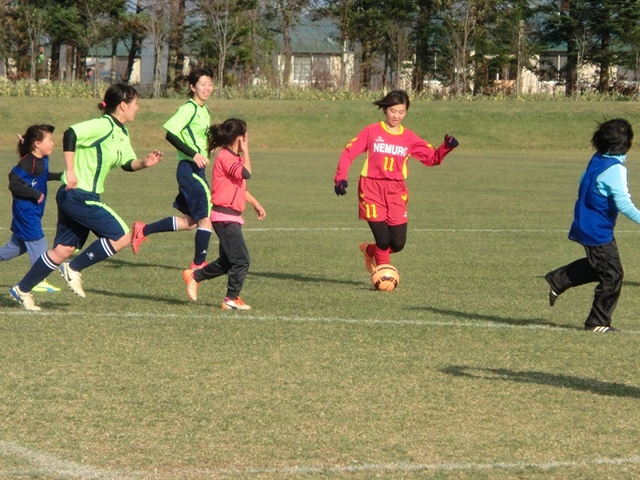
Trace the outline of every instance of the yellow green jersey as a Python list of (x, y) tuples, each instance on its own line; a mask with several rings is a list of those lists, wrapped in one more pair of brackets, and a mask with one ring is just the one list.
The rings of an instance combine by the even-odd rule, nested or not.
[[(206, 157), (208, 156), (207, 133), (211, 122), (209, 109), (206, 105), (200, 106), (191, 98), (187, 103), (183, 104), (176, 112), (163, 126), (166, 131), (176, 136), (187, 146)], [(177, 156), (177, 160), (192, 160), (194, 159), (178, 149)]]
[[(109, 115), (106, 114), (99, 118), (86, 121), (70, 126), (76, 136), (74, 164), (74, 172), (77, 179), (77, 189), (98, 194), (103, 193), (105, 177), (115, 168), (121, 166), (137, 158), (131, 145), (128, 131), (122, 124)], [(62, 182), (67, 184), (66, 171), (62, 176)]]

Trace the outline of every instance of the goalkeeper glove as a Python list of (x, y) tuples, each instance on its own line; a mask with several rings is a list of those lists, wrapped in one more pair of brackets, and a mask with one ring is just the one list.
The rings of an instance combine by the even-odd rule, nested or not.
[(459, 146), (459, 144), (458, 140), (454, 137), (448, 134), (444, 136), (444, 141), (447, 147), (452, 148)]
[(347, 180), (340, 180), (335, 183), (334, 189), (336, 194), (336, 195), (341, 196), (339, 195), (344, 195), (347, 193), (346, 190), (347, 186), (348, 188), (348, 184)]

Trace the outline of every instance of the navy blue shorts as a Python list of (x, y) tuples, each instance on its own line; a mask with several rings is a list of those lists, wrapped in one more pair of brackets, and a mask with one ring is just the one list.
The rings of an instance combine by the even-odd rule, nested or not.
[(82, 249), (91, 231), (99, 238), (105, 238), (116, 241), (123, 237), (129, 230), (127, 224), (111, 209), (105, 204), (100, 201), (100, 195), (76, 189), (65, 190), (65, 185), (61, 185), (56, 196), (58, 207), (58, 219), (57, 230), (54, 245), (74, 246)]
[(183, 160), (179, 162), (176, 175), (179, 188), (179, 193), (176, 197), (173, 206), (182, 213), (190, 217), (195, 221), (209, 217), (211, 209), (211, 190), (206, 179), (204, 168), (200, 169), (193, 161)]

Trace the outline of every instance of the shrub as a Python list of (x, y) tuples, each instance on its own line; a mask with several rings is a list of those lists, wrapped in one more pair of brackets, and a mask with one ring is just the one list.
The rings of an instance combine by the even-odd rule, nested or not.
[[(356, 92), (349, 90), (315, 89), (317, 88), (290, 86), (278, 88), (269, 85), (257, 85), (244, 87), (224, 87), (221, 97), (227, 99), (317, 100), (321, 101), (362, 100), (374, 101), (389, 90), (381, 91), (363, 90)], [(584, 92), (578, 97), (568, 97), (551, 93), (542, 93), (517, 96), (498, 91), (489, 95), (449, 95), (440, 91), (430, 89), (419, 92), (411, 92), (411, 100), (422, 101), (446, 100), (451, 101), (533, 101), (547, 100), (562, 101), (573, 101), (577, 100), (597, 102), (608, 101), (628, 101), (640, 99), (638, 94), (631, 96), (615, 91), (603, 94), (591, 91)], [(84, 82), (32, 82), (28, 80), (9, 81), (0, 78), (0, 96), (29, 97), (94, 98), (94, 84)], [(187, 92), (187, 87), (176, 93), (171, 89), (165, 89), (164, 98), (183, 98)], [(96, 88), (97, 96), (101, 97), (109, 84), (102, 81)], [(139, 91), (143, 97), (147, 89), (139, 87)], [(216, 98), (218, 93), (215, 87), (211, 97)]]

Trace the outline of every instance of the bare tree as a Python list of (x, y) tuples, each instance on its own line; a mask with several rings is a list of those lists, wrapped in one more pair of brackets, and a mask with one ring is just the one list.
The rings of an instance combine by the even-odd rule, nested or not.
[(171, 0), (171, 16), (173, 24), (168, 41), (168, 62), (167, 83), (172, 86), (177, 91), (179, 90), (183, 74), (183, 68), (185, 57), (184, 45), (185, 29), (185, 22), (187, 14), (186, 4), (186, 0)]
[(583, 68), (589, 61), (588, 59), (593, 49), (597, 44), (598, 40), (597, 37), (598, 33), (597, 30), (591, 31), (584, 29), (574, 30), (573, 41), (575, 46), (576, 56), (576, 79), (575, 94), (578, 99), (581, 94), (581, 83), (583, 82), (582, 73)]
[(145, 16), (142, 14), (143, 10), (143, 0), (136, 0), (136, 7), (135, 12), (130, 14), (127, 19), (128, 24), (127, 29), (130, 33), (131, 37), (131, 46), (129, 50), (123, 81), (130, 82), (133, 71), (134, 64), (136, 59), (140, 54), (142, 49), (142, 44), (144, 39), (144, 35), (146, 31), (146, 24), (144, 20)]
[[(73, 37), (76, 41), (76, 53), (83, 52), (83, 56), (102, 41), (104, 40), (111, 24), (109, 16), (104, 7), (106, 2), (98, 0), (79, 0), (73, 8), (71, 14), (63, 20), (66, 24)], [(95, 97), (99, 96), (98, 88), (99, 66), (96, 60), (96, 63), (93, 74), (93, 92)], [(85, 77), (84, 64), (81, 70), (79, 62), (77, 76)], [(97, 51), (93, 52), (97, 57)]]
[(153, 98), (159, 98), (161, 94), (161, 89), (163, 82), (161, 73), (162, 59), (162, 53), (164, 48), (167, 44), (171, 31), (173, 25), (171, 15), (171, 0), (146, 0), (144, 8), (147, 14), (146, 21), (146, 27), (153, 43), (154, 51), (154, 70), (152, 90), (152, 94)]
[[(292, 67), (292, 58), (293, 56), (291, 42), (291, 31), (302, 11), (310, 5), (310, 0), (266, 0), (267, 6), (273, 13), (278, 20), (279, 24), (278, 30), (282, 37), (282, 47), (281, 54), (283, 58), (282, 73), (282, 82), (278, 82), (278, 88), (281, 84), (287, 87), (291, 75)], [(277, 78), (280, 79), (280, 74)]]
[(404, 69), (404, 62), (410, 59), (412, 52), (410, 38), (411, 28), (405, 24), (395, 21), (386, 21), (384, 28), (389, 41), (388, 45), (393, 58), (395, 75), (393, 78), (393, 89), (406, 88), (402, 81), (402, 76)]
[(200, 0), (198, 3), (202, 16), (206, 23), (212, 31), (212, 35), (211, 39), (218, 52), (218, 70), (217, 74), (218, 84), (218, 98), (222, 97), (222, 92), (224, 85), (224, 80), (225, 66), (228, 53), (233, 44), (242, 30), (250, 24), (250, 12), (243, 9), (244, 4), (239, 0)]
[(444, 18), (445, 30), (449, 53), (453, 61), (451, 76), (452, 76), (454, 88), (456, 93), (465, 92), (469, 91), (469, 48), (471, 40), (475, 27), (475, 6), (472, 0), (457, 3), (452, 7)]
[(46, 25), (46, 12), (40, 8), (25, 5), (24, 10), (24, 19), (28, 37), (30, 66), (30, 72), (29, 79), (32, 83), (36, 78), (36, 74), (38, 59), (39, 54), (40, 56), (40, 40), (45, 33)]
[[(481, 69), (486, 71), (486, 50), (487, 45), (486, 38), (490, 29), (489, 20), (496, 5), (496, 0), (463, 0), (458, 2), (454, 2), (444, 15), (443, 20), (445, 34), (448, 44), (443, 45), (448, 56), (454, 60), (452, 76), (456, 93), (467, 92), (471, 89), (471, 79), (473, 72), (470, 68), (471, 64), (472, 51), (476, 51), (473, 57), (475, 61), (475, 75), (477, 80), (483, 80)], [(474, 88), (478, 93), (482, 93), (482, 82), (476, 81)]]

